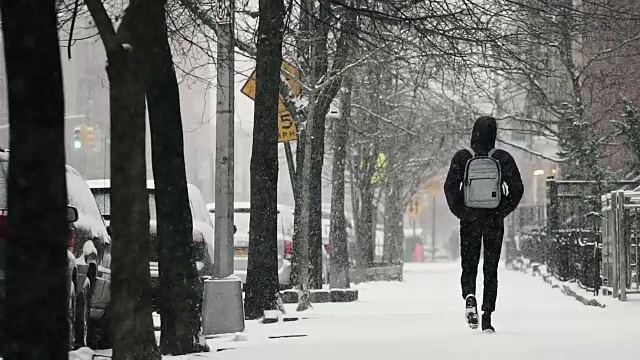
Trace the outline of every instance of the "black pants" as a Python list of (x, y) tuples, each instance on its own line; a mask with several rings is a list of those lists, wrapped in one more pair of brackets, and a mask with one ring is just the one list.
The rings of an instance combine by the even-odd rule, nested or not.
[(504, 219), (484, 219), (482, 220), (470, 222), (461, 220), (460, 233), (461, 247), (460, 247), (462, 270), (461, 282), (463, 299), (470, 294), (476, 295), (476, 280), (481, 251), (481, 245), (484, 244), (484, 257), (483, 264), (484, 282), (482, 312), (494, 312), (497, 295), (498, 279), (497, 269), (499, 262), (504, 232)]

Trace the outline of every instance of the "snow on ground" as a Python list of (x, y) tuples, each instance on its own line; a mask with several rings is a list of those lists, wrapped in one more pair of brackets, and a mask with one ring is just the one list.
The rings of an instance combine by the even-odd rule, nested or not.
[[(535, 277), (541, 281), (546, 281), (551, 286), (556, 287), (556, 291), (562, 291), (563, 288), (566, 287), (582, 298), (587, 301), (595, 300), (599, 305), (606, 306), (623, 306), (631, 311), (636, 311), (640, 312), (640, 297), (629, 293), (627, 297), (627, 302), (623, 303), (611, 295), (603, 295), (601, 291), (597, 296), (593, 291), (588, 291), (580, 286), (574, 281), (561, 281), (550, 275), (546, 265), (537, 263), (532, 263), (528, 260), (523, 258), (523, 266), (519, 265), (516, 270)], [(532, 265), (538, 265), (539, 272), (534, 274), (534, 271)]]
[[(312, 310), (304, 313), (309, 319), (268, 325), (248, 321), (243, 341), (233, 341), (233, 334), (208, 341), (214, 353), (192, 355), (172, 358), (183, 360), (207, 359), (234, 360), (259, 358), (264, 360), (285, 358), (313, 360), (364, 358), (369, 360), (384, 359), (395, 356), (453, 360), (458, 359), (537, 359), (600, 359), (604, 358), (637, 359), (635, 328), (640, 314), (640, 302), (616, 303), (603, 309), (584, 305), (552, 288), (541, 280), (523, 273), (501, 269), (498, 301), (494, 321), (497, 333), (490, 335), (468, 329), (464, 321), (464, 307), (459, 288), (459, 263), (439, 263), (435, 264), (406, 264), (404, 283), (392, 282), (359, 284), (360, 300), (354, 303), (342, 304), (316, 304)], [(295, 314), (295, 305), (287, 305), (289, 315)], [(275, 339), (268, 338), (282, 335), (301, 336)], [(479, 274), (479, 290), (483, 278)]]
[[(572, 359), (584, 360), (610, 358), (630, 360), (638, 357), (636, 328), (640, 312), (640, 296), (630, 299), (627, 303), (609, 302), (606, 308), (587, 306), (553, 288), (538, 277), (501, 268), (497, 309), (493, 319), (497, 334), (483, 334), (469, 329), (464, 322), (464, 307), (459, 288), (459, 263), (437, 263), (433, 264), (405, 264), (405, 282), (383, 282), (359, 284), (360, 301), (352, 303), (315, 304), (312, 309), (301, 314), (295, 312), (295, 305), (286, 305), (289, 315), (300, 315), (304, 318), (297, 321), (263, 324), (256, 321), (247, 321), (245, 333), (224, 335), (208, 340), (212, 353), (164, 358), (175, 360), (204, 360), (287, 359), (322, 360), (364, 358), (368, 360), (403, 358), (438, 359), (454, 360), (509, 359), (527, 360)], [(481, 303), (482, 274), (478, 278), (479, 299)]]

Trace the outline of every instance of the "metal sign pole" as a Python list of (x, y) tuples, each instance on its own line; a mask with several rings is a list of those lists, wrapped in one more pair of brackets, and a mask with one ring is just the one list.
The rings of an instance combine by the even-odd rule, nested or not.
[(216, 117), (215, 198), (215, 208), (214, 278), (225, 278), (233, 273), (233, 213), (234, 191), (234, 78), (234, 55), (232, 9), (233, 1), (225, 0), (219, 0), (217, 5), (216, 18), (218, 28), (217, 61)]
[(292, 151), (291, 146), (289, 141), (285, 141), (284, 145), (286, 157), (292, 189), (295, 204), (298, 204), (299, 195), (298, 194), (298, 189), (296, 181), (296, 171)]
[(233, 217), (234, 209), (234, 61), (233, 0), (218, 0), (216, 8), (216, 19), (218, 27), (216, 109), (215, 203), (214, 279), (205, 279), (202, 312), (204, 337), (217, 334), (241, 332), (245, 329), (241, 280), (233, 276), (234, 268)]

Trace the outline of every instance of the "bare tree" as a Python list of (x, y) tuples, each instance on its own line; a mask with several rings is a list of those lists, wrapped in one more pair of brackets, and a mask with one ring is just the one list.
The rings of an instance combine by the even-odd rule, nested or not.
[[(6, 301), (3, 305), (2, 331), (4, 336), (0, 340), (4, 348), (3, 358), (8, 359), (67, 359), (69, 348), (67, 267), (66, 246), (67, 238), (65, 162), (64, 151), (64, 104), (61, 66), (56, 25), (57, 20), (55, 1), (39, 2), (2, 1), (0, 5), (8, 85), (11, 157), (11, 170), (8, 181), (8, 204), (11, 209), (8, 227), (8, 237), (0, 262), (6, 274)], [(25, 288), (25, 282), (34, 285)]]
[(123, 15), (117, 32), (101, 0), (85, 0), (97, 27), (108, 57), (107, 73), (109, 80), (111, 132), (111, 158), (128, 161), (112, 161), (111, 166), (111, 204), (112, 214), (111, 223), (113, 242), (111, 317), (111, 333), (114, 359), (161, 359), (156, 342), (151, 312), (149, 257), (149, 202), (146, 181), (145, 150), (145, 94), (147, 69), (143, 62), (144, 54), (140, 40), (148, 29), (146, 14), (148, 3), (143, 0), (131, 1)]
[[(605, 164), (598, 161), (611, 145), (611, 127), (608, 123), (610, 108), (620, 101), (619, 92), (612, 90), (624, 82), (615, 72), (616, 65), (634, 58), (640, 49), (640, 39), (630, 23), (638, 19), (638, 6), (631, 2), (618, 3), (612, 8), (608, 2), (576, 2), (565, 0), (520, 0), (501, 7), (504, 39), (493, 47), (486, 63), (469, 70), (470, 77), (476, 79), (473, 88), (469, 87), (464, 91), (476, 96), (476, 102), (490, 103), (507, 130), (518, 134), (543, 137), (559, 143), (561, 152), (555, 156), (548, 156), (535, 152), (527, 146), (504, 139), (498, 139), (503, 144), (559, 164), (561, 169), (557, 176), (579, 177), (594, 176), (604, 179), (608, 176)], [(480, 78), (486, 79), (485, 83), (477, 83)], [(628, 89), (622, 89), (627, 94), (634, 93)], [(580, 173), (589, 168), (588, 174)]]
[(203, 287), (196, 270), (194, 254), (192, 216), (187, 187), (179, 91), (174, 65), (168, 38), (165, 12), (166, 0), (150, 4), (146, 10), (149, 21), (149, 29), (144, 34), (143, 46), (145, 58), (152, 76), (148, 76), (146, 84), (146, 95), (148, 106), (151, 134), (152, 156), (155, 184), (155, 195), (157, 212), (160, 285), (161, 340), (160, 347), (162, 354), (178, 355), (206, 350), (201, 333), (201, 310)]
[(333, 133), (334, 139), (333, 143), (334, 149), (333, 154), (332, 199), (331, 203), (330, 244), (331, 253), (330, 270), (330, 287), (342, 289), (349, 288), (350, 284), (349, 271), (349, 256), (347, 238), (345, 214), (345, 169), (347, 154), (347, 145), (349, 133), (349, 127), (351, 108), (351, 102), (352, 82), (350, 77), (346, 76), (343, 82), (344, 87), (340, 99), (340, 108), (341, 110), (340, 119), (334, 123), (334, 129)]
[(263, 311), (277, 308), (276, 298), (278, 293), (277, 226), (277, 188), (278, 166), (277, 131), (280, 70), (282, 62), (282, 46), (285, 9), (283, 0), (260, 0), (257, 49), (256, 88), (252, 155), (251, 160), (251, 205), (249, 255), (245, 291), (245, 314), (248, 319), (255, 319), (263, 316)]

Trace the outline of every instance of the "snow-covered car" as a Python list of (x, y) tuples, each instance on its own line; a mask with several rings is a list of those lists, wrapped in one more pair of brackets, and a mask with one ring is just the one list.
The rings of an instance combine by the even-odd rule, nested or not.
[[(69, 230), (67, 254), (68, 263), (67, 272), (68, 309), (70, 348), (76, 348), (84, 346), (99, 347), (110, 347), (108, 310), (110, 297), (110, 238), (97, 206), (85, 181), (76, 170), (66, 165), (67, 200), (68, 198), (67, 215)], [(8, 235), (7, 185), (9, 164), (9, 153), (5, 150), (0, 150), (0, 256), (5, 256), (3, 247)], [(4, 271), (0, 267), (0, 316), (4, 316), (3, 312), (5, 299), (4, 282)]]
[[(234, 235), (234, 275), (241, 279), (242, 283), (246, 283), (248, 259), (249, 235), (250, 213), (250, 202), (234, 202), (234, 224), (236, 227), (236, 232)], [(279, 205), (277, 219), (278, 223), (277, 228), (278, 275), (280, 287), (285, 288), (289, 287), (290, 283), (291, 261), (290, 263), (293, 247), (291, 237), (288, 233), (293, 230), (287, 230), (289, 226), (288, 222), (282, 214), (281, 209), (285, 209)], [(215, 203), (210, 203), (206, 205), (212, 219), (215, 219)]]
[[(212, 275), (213, 263), (214, 239), (213, 224), (208, 214), (204, 200), (201, 193), (194, 184), (187, 185), (193, 224), (193, 232), (194, 254), (198, 274), (201, 279)], [(147, 179), (147, 189), (149, 197), (150, 229), (150, 264), (152, 303), (154, 310), (158, 311), (159, 272), (158, 261), (157, 219), (157, 213), (155, 197), (155, 182)], [(110, 179), (88, 180), (89, 186), (97, 202), (103, 217), (108, 221), (110, 217)]]
[[(108, 230), (90, 190), (87, 183), (75, 169), (67, 166), (66, 176), (68, 199), (69, 204), (78, 210), (78, 218), (72, 225), (73, 230), (69, 245), (76, 260), (77, 268), (76, 293), (78, 298), (75, 311), (76, 319), (76, 330), (75, 339), (77, 347), (87, 345), (93, 348), (111, 348), (110, 333), (110, 319), (109, 314), (111, 275), (111, 240)], [(86, 294), (90, 294), (88, 303), (83, 299), (87, 299)]]

